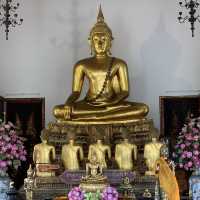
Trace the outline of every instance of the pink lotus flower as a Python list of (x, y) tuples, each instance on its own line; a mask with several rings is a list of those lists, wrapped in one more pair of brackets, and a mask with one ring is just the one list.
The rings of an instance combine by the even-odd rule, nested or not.
[(184, 144), (182, 144), (180, 145), (181, 149), (183, 149), (187, 146)]
[(5, 129), (10, 129), (12, 127), (8, 124), (6, 124), (4, 125)]
[(186, 146), (190, 146), (191, 144), (191, 142), (186, 142), (186, 144), (185, 142)]
[(0, 132), (4, 132), (5, 130), (5, 128), (4, 127), (0, 127)]
[(181, 162), (179, 165), (180, 168), (183, 168), (183, 164)]
[(0, 168), (4, 168), (8, 165), (6, 165), (6, 161), (1, 161), (0, 159)]
[(187, 158), (191, 158), (193, 154), (191, 153), (193, 152), (187, 152)]
[(182, 159), (186, 158), (186, 154), (184, 152), (182, 155), (181, 153), (181, 158), (184, 158)]
[(189, 141), (193, 140), (193, 136), (191, 134), (187, 134), (189, 135), (186, 135), (186, 139)]
[(192, 167), (193, 164), (190, 160), (187, 164), (187, 165), (189, 168)]
[(195, 144), (192, 146), (196, 149), (200, 148), (199, 147), (199, 144)]
[(194, 150), (193, 153), (194, 155), (198, 156), (199, 155), (199, 151), (198, 150)]

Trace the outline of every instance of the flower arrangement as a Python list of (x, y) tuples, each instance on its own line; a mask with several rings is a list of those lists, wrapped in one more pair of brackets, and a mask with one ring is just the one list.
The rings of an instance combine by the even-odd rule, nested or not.
[(85, 193), (82, 191), (80, 187), (76, 187), (72, 188), (72, 189), (68, 194), (68, 196), (69, 200), (83, 200), (84, 198)]
[(193, 170), (200, 167), (200, 117), (196, 118), (189, 118), (188, 121), (183, 127), (181, 131), (178, 136), (176, 145), (175, 146), (175, 150), (173, 153), (173, 157), (175, 161), (175, 162), (180, 168), (184, 168), (186, 170)]
[(1, 123), (0, 126), (0, 175), (6, 175), (6, 171), (7, 171), (9, 167), (13, 167), (16, 169), (21, 165), (21, 161), (25, 161), (27, 153), (23, 144), (24, 138), (18, 136), (15, 129), (14, 125), (10, 122), (7, 123), (9, 124)]
[(117, 190), (113, 187), (106, 187), (103, 191), (102, 196), (102, 200), (118, 200), (118, 194)]
[(83, 192), (80, 187), (74, 187), (68, 194), (68, 196), (69, 200), (100, 200), (100, 199), (103, 200), (118, 200), (118, 193), (116, 189), (112, 187), (106, 187), (101, 194), (100, 191), (96, 191), (98, 192), (92, 194), (91, 192), (87, 193)]

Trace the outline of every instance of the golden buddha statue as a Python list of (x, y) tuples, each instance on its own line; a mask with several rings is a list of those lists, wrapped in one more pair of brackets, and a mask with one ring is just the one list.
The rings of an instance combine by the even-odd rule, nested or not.
[(90, 162), (88, 163), (86, 163), (86, 175), (87, 179), (92, 178), (102, 177), (103, 171), (103, 167), (99, 162), (98, 164), (98, 159), (95, 152), (93, 152), (91, 156)]
[[(64, 105), (56, 105), (53, 112), (58, 122), (69, 122), (76, 121), (81, 122), (110, 123), (132, 121), (137, 121), (145, 118), (148, 113), (148, 106), (142, 103), (137, 103), (125, 101), (129, 94), (128, 72), (126, 63), (122, 60), (118, 58), (112, 57), (110, 52), (113, 38), (111, 29), (108, 26), (104, 21), (104, 17), (100, 6), (97, 22), (92, 29), (89, 36), (89, 42), (93, 56), (79, 61), (74, 67), (72, 93), (69, 97)], [(82, 100), (78, 101), (80, 96), (85, 77), (89, 82), (89, 88), (86, 97)]]
[(82, 177), (79, 187), (85, 191), (86, 192), (92, 192), (103, 191), (104, 188), (110, 185), (108, 183), (107, 177), (103, 175), (103, 168), (102, 164), (98, 162), (98, 158), (96, 153), (94, 152), (92, 152), (90, 162), (88, 163), (86, 163), (86, 176)]
[(97, 140), (95, 144), (92, 144), (89, 146), (88, 159), (90, 162), (93, 157), (93, 154), (95, 154), (97, 158), (98, 163), (102, 165), (103, 168), (107, 168), (106, 157), (107, 154), (109, 160), (111, 157), (111, 149), (109, 145), (107, 145), (103, 144), (103, 139), (101, 135), (96, 128), (97, 134), (96, 133)]
[[(34, 146), (33, 155), (33, 161), (36, 166), (36, 175), (39, 176), (54, 176), (55, 174), (55, 172), (47, 170), (49, 169), (52, 167), (48, 167), (48, 164), (51, 164), (53, 160), (54, 161), (56, 156), (55, 153), (55, 147), (47, 143), (48, 141), (47, 136), (48, 132), (47, 131), (49, 130), (43, 129), (41, 132), (41, 136), (40, 136), (42, 143), (38, 144)], [(40, 167), (43, 166), (46, 165), (47, 171), (42, 171), (41, 172)]]
[(145, 172), (146, 175), (155, 175), (156, 169), (156, 162), (160, 157), (160, 151), (163, 144), (162, 142), (158, 141), (158, 132), (156, 128), (152, 128), (152, 141), (149, 143), (145, 144), (144, 151), (144, 156), (146, 164), (148, 168), (148, 171)]
[(75, 135), (72, 133), (70, 133), (68, 134), (69, 144), (63, 145), (62, 149), (61, 158), (62, 161), (66, 170), (79, 170), (79, 157), (81, 161), (84, 157), (83, 154), (83, 150), (81, 146), (75, 144)]
[(122, 128), (121, 130), (123, 135), (123, 139), (122, 143), (116, 145), (115, 150), (115, 159), (117, 163), (119, 168), (123, 170), (132, 170), (133, 168), (133, 157), (135, 161), (136, 159), (137, 161), (137, 146), (129, 142), (128, 133), (126, 128)]

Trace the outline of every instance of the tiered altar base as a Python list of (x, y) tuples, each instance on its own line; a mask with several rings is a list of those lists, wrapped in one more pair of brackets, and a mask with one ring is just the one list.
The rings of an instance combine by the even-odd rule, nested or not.
[[(108, 179), (110, 185), (120, 189), (124, 176), (128, 176), (134, 189), (135, 197), (142, 198), (145, 193), (145, 191), (151, 195), (150, 199), (154, 199), (155, 195), (158, 195), (158, 180), (153, 176), (143, 176), (146, 169), (144, 163), (143, 154), (144, 144), (150, 141), (151, 137), (151, 129), (153, 124), (152, 120), (144, 119), (138, 121), (130, 121), (114, 123), (107, 123), (107, 122), (99, 124), (83, 122), (51, 122), (48, 126), (48, 143), (56, 147), (57, 163), (62, 166), (60, 159), (61, 150), (62, 146), (68, 142), (68, 135), (69, 129), (74, 130), (76, 143), (83, 146), (85, 156), (83, 157), (87, 158), (88, 150), (89, 145), (96, 142), (97, 137), (95, 134), (95, 129), (98, 128), (102, 134), (104, 143), (110, 145), (112, 152), (112, 159), (108, 165), (108, 169), (103, 173)], [(52, 199), (58, 196), (66, 196), (72, 187), (80, 185), (81, 177), (85, 176), (85, 166), (86, 158), (80, 166), (82, 170), (74, 171), (66, 171), (61, 167), (59, 172), (57, 172), (55, 177), (33, 177), (28, 186), (26, 193), (28, 200), (47, 199)], [(137, 145), (138, 151), (138, 158), (134, 165), (134, 172), (130, 172), (119, 170), (114, 160), (114, 155), (115, 145), (121, 141), (122, 137), (122, 133), (120, 133), (120, 128), (126, 128), (129, 133), (129, 141)]]
[[(27, 191), (27, 200), (51, 199), (54, 199), (55, 197), (62, 196), (66, 196), (69, 191), (70, 191), (72, 187), (77, 186), (79, 185), (81, 178), (81, 177), (85, 175), (85, 171), (84, 170), (80, 170), (75, 172), (65, 171), (61, 176), (57, 177), (38, 177), (33, 179), (33, 183), (30, 186), (31, 190)], [(104, 173), (108, 178), (110, 185), (116, 187), (118, 191), (120, 191), (121, 181), (122, 177), (127, 176), (130, 178), (131, 184), (133, 186), (134, 192), (136, 199), (140, 199), (144, 198), (145, 193), (150, 195), (148, 199), (151, 200), (160, 198), (159, 197), (159, 189), (158, 180), (153, 176), (140, 176), (134, 172), (128, 172), (120, 170), (105, 170)], [(121, 200), (123, 196), (123, 194), (122, 193), (119, 193)]]

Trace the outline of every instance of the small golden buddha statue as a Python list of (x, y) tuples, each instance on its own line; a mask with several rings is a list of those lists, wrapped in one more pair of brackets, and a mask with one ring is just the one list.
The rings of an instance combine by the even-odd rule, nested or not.
[(102, 177), (103, 171), (103, 167), (99, 162), (98, 164), (98, 160), (95, 152), (94, 151), (92, 155), (89, 163), (86, 163), (86, 175), (87, 179), (92, 178)]
[(157, 129), (153, 127), (152, 130), (152, 141), (149, 143), (145, 144), (144, 151), (144, 157), (146, 162), (147, 168), (148, 166), (148, 171), (145, 172), (146, 175), (155, 175), (156, 167), (156, 162), (160, 157), (160, 150), (163, 145), (163, 143), (159, 141), (158, 140), (158, 133)]
[(102, 165), (103, 168), (107, 168), (106, 157), (107, 154), (109, 160), (110, 158), (111, 160), (111, 149), (109, 145), (107, 145), (103, 144), (103, 138), (100, 133), (97, 133), (96, 138), (97, 136), (97, 140), (95, 144), (92, 144), (89, 146), (88, 159), (90, 162), (92, 158), (93, 153), (94, 154), (95, 154), (97, 158), (98, 163)]
[(80, 188), (87, 192), (92, 192), (103, 191), (104, 188), (108, 186), (109, 186), (108, 181), (106, 176), (103, 176), (103, 168), (102, 164), (98, 162), (98, 158), (95, 152), (92, 152), (91, 158), (89, 163), (86, 163), (86, 176), (84, 177), (82, 177), (80, 184)]
[(121, 130), (123, 135), (123, 139), (122, 143), (116, 145), (115, 150), (115, 159), (117, 163), (119, 168), (123, 170), (132, 170), (133, 168), (133, 157), (135, 161), (136, 159), (137, 161), (137, 146), (133, 144), (129, 143), (128, 132), (126, 128), (122, 128)]
[(68, 137), (69, 143), (65, 145), (64, 144), (62, 148), (61, 159), (62, 161), (66, 170), (79, 170), (79, 157), (82, 161), (84, 157), (83, 154), (83, 150), (81, 146), (75, 144), (75, 136), (71, 131), (69, 134), (68, 132)]
[[(64, 105), (55, 106), (53, 112), (58, 122), (77, 121), (81, 122), (110, 123), (132, 121), (137, 121), (145, 118), (148, 113), (148, 106), (142, 103), (138, 103), (125, 101), (129, 94), (128, 71), (126, 63), (122, 60), (118, 58), (112, 57), (110, 52), (113, 38), (111, 29), (108, 26), (104, 21), (104, 17), (100, 6), (100, 8), (96, 23), (92, 29), (89, 36), (89, 42), (93, 56), (79, 61), (74, 67), (72, 93), (69, 97)], [(78, 101), (82, 90), (84, 79), (88, 79), (89, 87), (86, 97), (82, 100)]]
[(27, 178), (24, 179), (24, 189), (26, 193), (26, 200), (32, 200), (33, 198), (33, 192), (32, 192), (34, 184), (34, 177), (33, 179), (34, 172), (31, 166), (31, 165), (30, 163), (29, 168), (27, 171)]
[(51, 145), (48, 144), (48, 139), (47, 137), (48, 131), (47, 129), (43, 129), (41, 132), (41, 136), (40, 136), (42, 143), (38, 144), (34, 146), (33, 155), (33, 161), (36, 166), (36, 175), (39, 176), (54, 176), (55, 174), (55, 172), (47, 171), (42, 171), (39, 169), (41, 165), (45, 165), (50, 164), (55, 160), (55, 147)]

